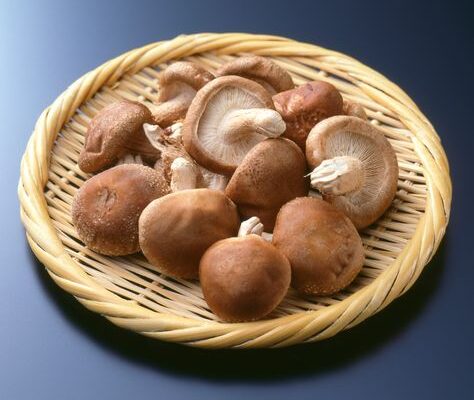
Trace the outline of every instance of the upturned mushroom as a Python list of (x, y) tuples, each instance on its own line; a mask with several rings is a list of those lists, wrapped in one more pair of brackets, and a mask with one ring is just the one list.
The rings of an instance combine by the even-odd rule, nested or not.
[(266, 232), (272, 232), (277, 214), (282, 205), (297, 197), (304, 196), (308, 193), (309, 185), (308, 181), (304, 176), (306, 172), (306, 161), (303, 153), (295, 143), (287, 139), (281, 138), (264, 140), (251, 149), (230, 179), (225, 192), (237, 205), (241, 216), (246, 217), (257, 216), (262, 222)]
[(150, 110), (142, 103), (127, 101), (120, 101), (111, 104), (102, 109), (91, 121), (86, 134), (85, 143), (78, 160), (78, 164), (81, 170), (87, 173), (94, 173), (115, 165), (119, 159), (127, 154), (140, 155), (143, 160), (149, 163), (154, 163), (160, 156), (160, 152), (151, 145), (143, 130), (143, 123), (154, 123)]
[(185, 117), (187, 110), (198, 90), (212, 80), (215, 77), (208, 71), (196, 64), (191, 62), (180, 61), (172, 64), (162, 71), (159, 77), (159, 82), (158, 105), (153, 107), (153, 114), (157, 124), (163, 127), (167, 127)]
[(343, 102), (343, 114), (345, 115), (352, 116), (360, 118), (364, 120), (368, 119), (367, 115), (364, 109), (359, 103), (352, 101), (344, 99)]
[(307, 295), (331, 295), (341, 290), (350, 284), (361, 270), (364, 262), (364, 250), (360, 236), (349, 218), (330, 204), (318, 198), (303, 197), (295, 199), (283, 206), (278, 214), (272, 241), (273, 245), (287, 257), (291, 265), (292, 271), (292, 278), (291, 285), (300, 292)]
[(277, 64), (269, 59), (259, 56), (246, 56), (240, 57), (224, 64), (217, 69), (216, 76), (236, 75), (255, 81), (264, 87), (271, 95), (294, 88), (294, 84), (292, 79), (288, 72), (282, 68)]
[(148, 261), (160, 271), (174, 277), (193, 279), (198, 278), (199, 262), (206, 249), (217, 241), (237, 235), (240, 222), (235, 204), (221, 192), (208, 189), (195, 189), (175, 192), (150, 203), (145, 209), (139, 219), (139, 240), (141, 249)]
[[(204, 297), (211, 310), (224, 321), (232, 322), (251, 321), (263, 318), (275, 309), (285, 296), (290, 285), (291, 273), (290, 263), (274, 246), (252, 232), (252, 228), (246, 227), (242, 228), (239, 237), (225, 239), (215, 243), (205, 252), (200, 262), (199, 275)], [(250, 224), (254, 229), (261, 230), (254, 225), (257, 220), (253, 219)]]
[(98, 174), (86, 181), (76, 194), (72, 204), (72, 216), (73, 222), (79, 236), (88, 248), (102, 254), (115, 256), (131, 254), (139, 251), (138, 238), (138, 220), (143, 209), (152, 201), (168, 193), (169, 189), (162, 175), (150, 167), (133, 164), (127, 164), (114, 167)]
[(358, 229), (363, 229), (377, 220), (387, 209), (391, 204), (396, 193), (398, 177), (398, 166), (395, 152), (389, 142), (380, 131), (371, 124), (359, 118), (347, 116), (336, 116), (327, 119), (314, 127), (308, 137), (306, 145), (306, 157), (309, 165), (312, 170), (310, 177), (312, 187), (320, 191), (324, 200), (332, 204), (349, 217)]
[(256, 82), (237, 76), (223, 76), (215, 79), (202, 88), (193, 100), (186, 116), (183, 127), (183, 141), (186, 151), (195, 159), (198, 164), (215, 173), (226, 175), (231, 175), (251, 148), (268, 137), (278, 137), (285, 131), (285, 125), (279, 113), (275, 111), (271, 97), (265, 89)]
[(273, 96), (273, 99), (276, 109), (281, 115), (286, 124), (286, 130), (283, 136), (292, 140), (304, 151), (306, 139), (311, 129), (319, 122), (326, 118), (343, 113), (343, 100), (338, 90), (331, 84), (321, 81), (313, 81), (305, 84), (294, 89), (283, 92)]

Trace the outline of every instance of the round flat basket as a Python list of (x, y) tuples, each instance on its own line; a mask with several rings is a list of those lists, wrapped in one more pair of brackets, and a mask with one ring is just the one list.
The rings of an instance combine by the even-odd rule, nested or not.
[[(232, 33), (228, 34), (195, 34), (155, 43), (129, 52), (109, 61), (77, 80), (40, 115), (23, 157), (19, 187), (22, 219), (30, 246), (56, 283), (89, 309), (101, 314), (116, 325), (157, 339), (210, 348), (278, 347), (328, 338), (359, 323), (382, 309), (412, 286), (437, 249), (448, 223), (451, 199), (451, 187), (448, 162), (438, 136), (429, 122), (414, 103), (400, 88), (380, 74), (350, 57), (330, 50), (280, 37)], [(213, 71), (221, 64), (243, 54), (254, 54), (268, 57), (290, 72), (296, 85), (312, 80), (325, 80), (335, 85), (346, 99), (359, 102), (365, 109), (370, 121), (386, 135), (396, 152), (400, 171), (396, 197), (391, 207), (377, 223), (362, 232), (366, 258), (362, 272), (347, 289), (331, 297), (302, 298), (291, 289), (281, 305), (265, 320), (246, 323), (223, 323), (207, 307), (198, 282), (170, 278), (159, 273), (139, 254), (126, 257), (106, 257), (87, 249), (79, 239), (71, 221), (71, 204), (74, 194), (89, 176), (78, 169), (77, 162), (89, 120), (107, 104), (122, 99), (136, 100), (148, 104), (157, 98), (159, 71), (177, 59), (193, 61)]]

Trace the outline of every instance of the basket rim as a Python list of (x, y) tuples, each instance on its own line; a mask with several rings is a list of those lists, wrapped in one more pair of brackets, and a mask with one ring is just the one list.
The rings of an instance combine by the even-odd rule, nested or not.
[[(22, 158), (18, 194), (20, 201), (20, 212), (30, 247), (56, 283), (75, 297), (87, 308), (103, 315), (117, 325), (152, 337), (203, 347), (264, 347), (292, 345), (299, 342), (324, 339), (359, 323), (382, 309), (412, 286), (439, 246), (449, 220), (452, 192), (448, 162), (438, 136), (427, 119), (408, 95), (382, 75), (349, 56), (311, 44), (276, 36), (238, 33), (200, 33), (189, 35), (182, 35), (170, 40), (157, 42), (132, 50), (106, 62), (78, 79), (61, 94), (39, 117)], [(103, 86), (113, 84), (126, 73), (134, 73), (147, 66), (207, 51), (214, 51), (220, 54), (232, 54), (249, 51), (264, 56), (292, 56), (323, 57), (347, 68), (354, 79), (354, 83), (370, 97), (396, 113), (413, 134), (412, 141), (423, 165), (427, 189), (426, 210), (419, 220), (414, 234), (393, 263), (369, 284), (341, 301), (323, 308), (260, 321), (240, 323), (228, 323), (216, 321), (204, 321), (150, 310), (133, 301), (124, 299), (102, 287), (86, 274), (65, 250), (49, 215), (43, 190), (48, 180), (49, 161), (55, 138), (64, 124), (71, 118), (79, 106), (90, 98)]]

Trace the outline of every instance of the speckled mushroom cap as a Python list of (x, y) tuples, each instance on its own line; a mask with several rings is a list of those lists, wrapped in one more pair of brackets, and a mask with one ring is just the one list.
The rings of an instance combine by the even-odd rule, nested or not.
[(361, 239), (355, 227), (347, 217), (330, 204), (320, 199), (308, 197), (302, 197), (291, 201), (282, 207), (277, 217), (272, 242), (289, 260), (292, 268), (292, 286), (300, 292), (309, 295), (331, 295), (341, 290), (351, 283), (360, 271), (364, 261), (364, 251)]
[[(342, 181), (344, 174), (337, 176), (335, 180), (324, 183), (318, 188), (322, 193), (324, 199), (346, 214), (358, 229), (363, 229), (377, 220), (386, 210), (392, 202), (397, 189), (398, 173), (398, 165), (395, 152), (386, 138), (378, 129), (368, 122), (354, 116), (336, 116), (324, 120), (314, 127), (308, 137), (306, 147), (306, 157), (310, 168), (317, 168), (324, 169), (323, 162), (331, 169), (331, 160), (352, 159), (358, 163), (360, 170), (357, 175), (349, 176), (350, 184), (358, 183), (348, 193), (341, 193), (341, 186), (347, 182)], [(333, 173), (339, 174), (340, 166), (335, 161)], [(311, 178), (313, 183), (313, 173)]]
[(125, 164), (104, 171), (87, 180), (75, 195), (72, 205), (72, 219), (79, 236), (88, 248), (102, 254), (111, 255), (127, 255), (139, 251), (138, 238), (138, 222), (141, 212), (151, 201), (168, 193), (169, 189), (162, 175), (153, 169), (142, 165), (132, 164)]
[(309, 180), (304, 177), (306, 173), (306, 160), (300, 148), (292, 141), (282, 138), (265, 140), (251, 149), (237, 169), (228, 184), (225, 192), (237, 205), (241, 216), (246, 218), (256, 216), (260, 219), (266, 232), (272, 232), (277, 214), (282, 205), (297, 197), (304, 196), (308, 193), (309, 185)]
[(215, 78), (211, 73), (200, 66), (191, 62), (180, 61), (172, 64), (162, 71), (159, 77), (159, 92), (157, 101), (158, 105), (154, 108), (153, 113), (156, 123), (163, 127), (167, 127), (185, 117), (188, 108), (197, 91), (213, 79)]
[(283, 92), (272, 97), (277, 111), (281, 114), (286, 124), (287, 128), (283, 136), (294, 141), (304, 152), (306, 139), (311, 129), (319, 122), (326, 118), (343, 113), (343, 101), (342, 97), (336, 88), (331, 84), (321, 81), (312, 81), (304, 84), (294, 89)]
[(205, 299), (212, 311), (222, 319), (229, 322), (250, 321), (262, 318), (271, 312), (282, 300), (287, 292), (291, 277), (291, 269), (288, 260), (273, 245), (256, 235), (231, 238), (219, 241), (210, 247), (204, 254), (200, 263), (200, 280)]
[(179, 191), (165, 196), (149, 204), (140, 216), (139, 227), (140, 246), (144, 254), (150, 263), (164, 273), (176, 277), (194, 279), (198, 277), (199, 262), (205, 250), (218, 240), (237, 235), (240, 222), (235, 204), (226, 196), (222, 192), (208, 189), (194, 189)]
[(94, 173), (114, 165), (123, 156), (128, 153), (141, 155), (145, 161), (152, 163), (159, 158), (160, 152), (150, 144), (143, 130), (143, 123), (152, 123), (153, 119), (150, 111), (144, 104), (124, 100), (110, 104), (100, 111), (91, 121), (86, 134), (85, 144), (79, 156), (78, 163), (81, 170), (88, 173)]
[[(194, 98), (186, 116), (183, 126), (183, 142), (186, 150), (200, 165), (213, 172), (226, 175), (231, 175), (251, 148), (269, 136), (279, 136), (285, 129), (285, 125), (280, 116), (274, 109), (273, 103), (270, 95), (262, 86), (255, 82), (238, 76), (224, 76), (215, 79), (202, 88)], [(238, 133), (231, 138), (226, 127), (230, 126), (234, 127), (231, 133)], [(244, 119), (240, 120), (230, 117), (239, 112)], [(247, 110), (250, 115), (244, 115)]]
[(236, 75), (255, 81), (268, 90), (271, 95), (294, 88), (294, 84), (292, 79), (288, 72), (282, 68), (277, 64), (269, 59), (259, 56), (245, 56), (243, 57), (239, 57), (220, 66), (216, 72), (216, 76)]

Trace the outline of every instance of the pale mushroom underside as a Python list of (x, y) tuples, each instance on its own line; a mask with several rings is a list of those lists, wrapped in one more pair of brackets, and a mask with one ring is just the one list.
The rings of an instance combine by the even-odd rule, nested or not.
[(348, 193), (343, 196), (347, 202), (347, 207), (351, 208), (356, 207), (370, 207), (370, 205), (375, 199), (380, 197), (381, 193), (384, 189), (383, 183), (386, 174), (385, 161), (380, 151), (368, 138), (352, 132), (344, 131), (332, 136), (326, 143), (326, 158), (331, 158), (341, 156), (348, 156), (356, 158), (362, 162), (362, 169), (364, 173), (364, 185), (363, 190)]
[(253, 147), (267, 137), (256, 132), (247, 134), (245, 138), (241, 138), (237, 143), (233, 142), (226, 142), (222, 140), (222, 133), (221, 124), (227, 114), (235, 110), (245, 109), (262, 108), (262, 104), (260, 100), (251, 93), (235, 87), (226, 87), (215, 94), (209, 102), (200, 119), (197, 134), (204, 149), (215, 158), (223, 160), (230, 164), (238, 164), (242, 161), (249, 149)]

